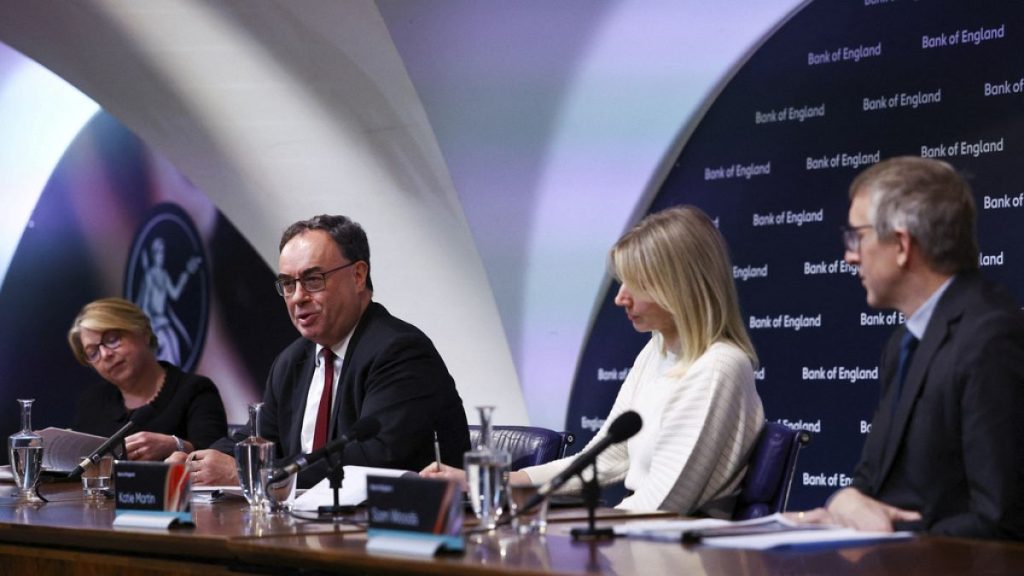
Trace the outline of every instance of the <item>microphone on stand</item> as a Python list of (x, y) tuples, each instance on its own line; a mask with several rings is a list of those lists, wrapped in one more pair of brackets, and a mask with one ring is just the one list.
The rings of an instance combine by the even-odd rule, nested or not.
[(371, 415), (357, 421), (352, 427), (349, 433), (326, 444), (322, 447), (307, 454), (302, 455), (293, 462), (287, 465), (279, 472), (272, 477), (270, 481), (274, 483), (287, 479), (290, 475), (298, 473), (333, 453), (341, 450), (350, 443), (364, 440), (374, 437), (380, 432), (381, 426), (380, 421)]
[(150, 404), (146, 404), (136, 410), (128, 422), (79, 463), (68, 475), (69, 479), (77, 478), (87, 469), (96, 464), (100, 458), (110, 452), (123, 441), (126, 436), (132, 433), (153, 416), (155, 410)]
[(642, 427), (642, 419), (636, 411), (625, 411), (611, 423), (605, 436), (590, 448), (576, 457), (566, 469), (540, 487), (537, 493), (526, 502), (522, 509), (527, 510), (539, 504), (552, 493), (593, 463), (602, 452), (612, 445), (626, 440), (637, 434)]

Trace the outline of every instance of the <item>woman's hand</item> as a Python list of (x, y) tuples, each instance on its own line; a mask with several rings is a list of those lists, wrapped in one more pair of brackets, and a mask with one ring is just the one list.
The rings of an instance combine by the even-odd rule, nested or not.
[(132, 460), (158, 461), (166, 458), (176, 451), (177, 443), (173, 436), (169, 435), (150, 432), (138, 432), (127, 437), (125, 441), (127, 459)]

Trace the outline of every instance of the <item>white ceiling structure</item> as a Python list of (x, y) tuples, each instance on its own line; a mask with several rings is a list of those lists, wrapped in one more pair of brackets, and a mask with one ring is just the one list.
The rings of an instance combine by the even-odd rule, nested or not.
[(164, 155), (218, 206), (275, 270), (276, 240), (287, 223), (325, 211), (350, 215), (367, 229), (373, 250), (376, 299), (432, 336), (455, 378), (473, 420), (472, 405), (496, 404), (496, 421), (562, 428), (575, 365), (597, 300), (606, 288), (605, 254), (611, 244), (642, 210), (709, 99), (753, 48), (803, 2), (794, 0), (696, 2), (683, 0), (563, 1), (238, 0), (234, 1), (145, 0), (0, 0), (0, 39), (50, 69), (89, 96)]

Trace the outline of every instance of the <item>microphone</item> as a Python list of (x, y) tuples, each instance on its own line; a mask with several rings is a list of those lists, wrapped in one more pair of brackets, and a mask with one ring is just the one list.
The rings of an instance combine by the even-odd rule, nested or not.
[(642, 419), (636, 411), (625, 411), (611, 423), (605, 436), (586, 451), (576, 456), (566, 469), (540, 487), (537, 493), (527, 501), (521, 510), (527, 510), (539, 504), (551, 493), (559, 488), (594, 462), (600, 453), (612, 445), (626, 440), (638, 433), (642, 426)]
[(307, 454), (302, 455), (293, 462), (287, 465), (270, 479), (273, 484), (287, 479), (290, 475), (298, 473), (332, 453), (340, 450), (352, 442), (365, 440), (374, 437), (380, 432), (381, 426), (380, 421), (372, 416), (367, 416), (355, 422), (348, 435), (344, 435)]
[(136, 410), (129, 421), (121, 428), (105, 441), (88, 456), (81, 461), (68, 475), (69, 479), (77, 478), (87, 469), (96, 464), (102, 456), (112, 451), (118, 444), (122, 443), (125, 437), (133, 432), (143, 423), (151, 418), (155, 411), (152, 405), (146, 404)]

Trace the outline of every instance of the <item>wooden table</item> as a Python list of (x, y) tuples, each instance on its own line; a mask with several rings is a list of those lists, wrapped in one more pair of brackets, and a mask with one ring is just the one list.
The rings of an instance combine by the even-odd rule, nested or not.
[[(246, 573), (418, 574), (457, 575), (507, 574), (830, 574), (1024, 574), (1024, 544), (921, 537), (909, 541), (819, 551), (769, 552), (724, 550), (624, 539), (598, 543), (576, 543), (568, 535), (569, 529), (580, 524), (578, 512), (558, 512), (547, 535), (522, 538), (506, 531), (468, 537), (466, 553), (425, 560), (367, 554), (365, 533), (360, 527), (303, 521), (284, 515), (252, 515), (241, 500), (194, 505), (195, 528), (150, 531), (113, 529), (114, 508), (111, 502), (85, 503), (77, 483), (47, 486), (43, 494), (52, 494), (52, 502), (42, 505), (16, 505), (9, 494), (10, 485), (0, 488), (0, 574), (201, 574), (205, 576)], [(614, 512), (605, 522), (622, 520)]]

